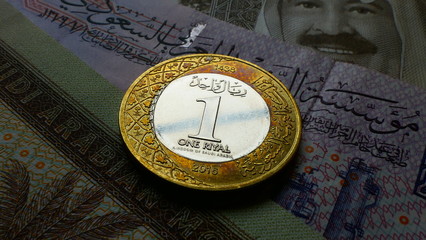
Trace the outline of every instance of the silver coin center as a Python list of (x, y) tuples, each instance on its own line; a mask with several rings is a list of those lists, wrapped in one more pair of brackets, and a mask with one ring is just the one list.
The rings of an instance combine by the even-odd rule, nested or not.
[(180, 77), (170, 83), (157, 98), (153, 111), (153, 119), (154, 131), (160, 142), (170, 150), (182, 156), (196, 161), (220, 163), (237, 159), (250, 153), (262, 143), (268, 133), (270, 125), (270, 115), (268, 106), (262, 97), (252, 87), (240, 80), (226, 75), (211, 73), (200, 73)]

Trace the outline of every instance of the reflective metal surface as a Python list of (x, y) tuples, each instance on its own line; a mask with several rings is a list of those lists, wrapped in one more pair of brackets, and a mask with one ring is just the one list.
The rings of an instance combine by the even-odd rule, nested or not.
[(161, 63), (145, 72), (130, 86), (123, 99), (120, 111), (120, 128), (124, 141), (137, 160), (151, 171), (169, 181), (191, 188), (207, 190), (228, 190), (248, 186), (264, 180), (278, 171), (290, 161), (296, 150), (300, 140), (301, 130), (300, 114), (292, 96), (279, 80), (266, 71), (255, 65), (237, 58), (211, 54), (198, 54), (175, 58)]

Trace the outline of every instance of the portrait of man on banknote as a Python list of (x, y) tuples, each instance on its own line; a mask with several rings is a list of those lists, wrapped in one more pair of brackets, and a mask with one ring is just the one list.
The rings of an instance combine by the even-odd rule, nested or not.
[[(337, 60), (356, 64), (385, 73), (393, 77), (402, 79), (403, 67), (407, 52), (407, 43), (412, 41), (406, 33), (408, 29), (402, 19), (398, 19), (401, 15), (401, 4), (395, 0), (266, 0), (256, 26), (256, 30), (276, 38), (312, 48)], [(414, 57), (410, 56), (410, 61), (414, 61)]]

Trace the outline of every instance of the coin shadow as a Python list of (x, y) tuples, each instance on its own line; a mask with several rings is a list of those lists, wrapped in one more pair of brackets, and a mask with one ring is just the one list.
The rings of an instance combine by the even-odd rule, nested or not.
[(132, 159), (131, 164), (134, 170), (139, 173), (143, 185), (151, 189), (159, 196), (165, 200), (177, 205), (177, 207), (183, 207), (204, 210), (221, 210), (231, 208), (243, 208), (253, 206), (262, 202), (271, 201), (280, 193), (287, 184), (296, 166), (295, 158), (286, 165), (283, 169), (267, 179), (257, 184), (240, 189), (233, 190), (217, 191), (198, 190), (185, 187), (167, 181), (153, 173), (144, 167), (128, 152), (129, 159)]
[(208, 209), (213, 209), (242, 208), (255, 205), (261, 202), (270, 201), (278, 194), (287, 183), (295, 166), (295, 161), (292, 161), (281, 171), (260, 183), (247, 187), (241, 189), (221, 191), (210, 191), (193, 189), (180, 186), (169, 182), (151, 174), (155, 181), (153, 185), (160, 194), (167, 199), (176, 203), (184, 207), (196, 208), (205, 210)]

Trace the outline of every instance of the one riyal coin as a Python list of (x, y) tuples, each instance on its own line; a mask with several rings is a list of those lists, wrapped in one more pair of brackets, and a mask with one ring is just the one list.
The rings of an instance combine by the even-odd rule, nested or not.
[(141, 164), (154, 173), (171, 182), (190, 188), (205, 190), (226, 190), (242, 188), (259, 182), (273, 175), (285, 166), (296, 152), (301, 136), (301, 117), (295, 101), (285, 86), (271, 74), (258, 66), (240, 59), (216, 54), (197, 54), (174, 58), (163, 62), (151, 68), (136, 79), (127, 91), (122, 101), (119, 116), (119, 123), (122, 136), (129, 150)]

